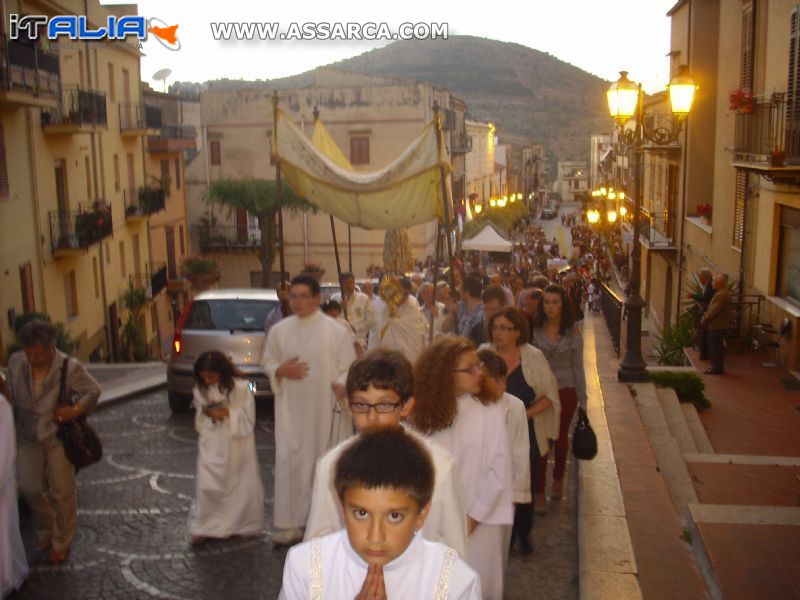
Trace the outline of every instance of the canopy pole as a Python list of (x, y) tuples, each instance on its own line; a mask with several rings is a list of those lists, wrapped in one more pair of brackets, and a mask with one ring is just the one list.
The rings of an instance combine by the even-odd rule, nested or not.
[(433, 342), (434, 326), (434, 321), (435, 317), (434, 312), (436, 308), (436, 301), (437, 281), (439, 273), (440, 252), (441, 240), (441, 225), (437, 218), (436, 225), (437, 225), (436, 232), (435, 253), (433, 275), (433, 307), (430, 312), (429, 323), (429, 344)]
[(272, 154), (275, 161), (276, 199), (276, 203), (278, 219), (278, 239), (279, 253), (280, 283), (282, 289), (285, 283), (285, 266), (284, 243), (284, 234), (282, 214), (282, 185), (280, 160), (277, 156), (277, 140), (278, 118), (278, 98), (277, 91), (274, 91), (272, 96), (273, 114), (273, 137)]
[[(442, 200), (444, 212), (446, 238), (448, 253), (449, 277), (451, 289), (455, 289), (454, 272), (454, 261), (451, 237), (450, 232), (451, 223), (450, 208), (451, 203), (447, 195), (447, 190), (445, 178), (446, 176), (444, 166), (440, 164), (440, 179)], [(434, 116), (437, 132), (437, 143), (440, 159), (442, 152), (442, 132), (438, 102), (434, 101), (433, 108)]]

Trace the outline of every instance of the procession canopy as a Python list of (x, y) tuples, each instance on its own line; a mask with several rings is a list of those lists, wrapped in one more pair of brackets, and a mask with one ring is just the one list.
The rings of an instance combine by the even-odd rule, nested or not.
[(444, 144), (435, 120), (426, 126), (420, 134), (402, 153), (399, 157), (384, 168), (374, 171), (355, 171), (318, 119), (316, 124), (313, 141), (308, 139), (285, 112), (276, 110), (276, 125), (273, 130), (273, 156), (280, 161), (282, 175), (294, 192), (322, 210), (347, 223), (367, 229), (391, 229), (404, 227), (443, 218), (443, 193), (451, 194), (448, 176), (442, 186), (442, 177), (452, 169), (445, 156)]

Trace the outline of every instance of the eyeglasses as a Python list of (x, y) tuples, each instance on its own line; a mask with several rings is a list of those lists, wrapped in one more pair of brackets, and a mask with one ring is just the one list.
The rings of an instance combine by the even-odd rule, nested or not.
[(350, 402), (349, 405), (351, 412), (356, 413), (368, 413), (370, 409), (374, 409), (376, 413), (383, 414), (391, 413), (401, 407), (403, 403), (399, 402), (395, 403), (391, 402), (381, 402), (374, 404), (359, 402)]
[(310, 294), (294, 294), (290, 293), (288, 297), (289, 297), (289, 300), (306, 300), (310, 299), (314, 296)]
[(492, 331), (496, 331), (507, 332), (515, 331), (517, 328), (513, 326), (509, 326), (500, 324), (494, 324), (492, 327)]
[(453, 369), (454, 372), (468, 373), (473, 375), (481, 372), (484, 367), (484, 363), (480, 362), (472, 365), (468, 367), (460, 369)]

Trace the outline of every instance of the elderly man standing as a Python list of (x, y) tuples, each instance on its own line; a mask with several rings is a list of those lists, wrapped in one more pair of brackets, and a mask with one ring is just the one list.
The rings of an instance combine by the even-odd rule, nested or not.
[(697, 280), (703, 287), (697, 292), (688, 294), (688, 297), (696, 302), (698, 306), (698, 315), (696, 325), (698, 329), (698, 346), (699, 358), (702, 360), (708, 360), (707, 340), (706, 331), (700, 325), (700, 319), (708, 307), (714, 294), (714, 290), (712, 284), (712, 271), (705, 267), (698, 270)]
[(728, 281), (727, 275), (723, 273), (716, 276), (713, 281), (714, 294), (708, 307), (700, 319), (700, 324), (706, 331), (708, 354), (712, 367), (703, 373), (708, 374), (724, 374), (724, 336), (730, 325), (731, 296), (726, 286)]
[(355, 278), (351, 272), (343, 272), (340, 278), (341, 292), (340, 296), (342, 312), (345, 318), (354, 329), (357, 339), (363, 350), (366, 350), (369, 332), (375, 326), (376, 320), (373, 304), (367, 295), (356, 290)]
[(299, 275), (292, 280), (289, 295), (292, 315), (281, 320), (272, 327), (266, 339), (262, 361), (275, 395), (275, 476), (274, 525), (278, 530), (272, 537), (273, 545), (289, 545), (302, 540), (304, 527), (309, 514), (314, 470), (317, 459), (342, 440), (352, 435), (352, 421), (348, 413), (342, 409), (338, 399), (344, 398), (344, 385), (349, 367), (355, 359), (355, 353), (349, 332), (337, 321), (326, 316), (320, 310), (321, 290), (317, 280), (307, 275)]
[[(16, 409), (17, 461), (17, 473), (19, 490), (28, 504), (34, 517), (40, 548), (49, 551), (47, 558), (52, 564), (66, 561), (77, 527), (77, 499), (74, 467), (67, 458), (62, 444), (57, 435), (59, 422), (72, 420), (94, 408), (102, 391), (96, 380), (88, 374), (80, 362), (56, 350), (56, 329), (52, 324), (34, 318), (20, 329), (16, 336), (24, 350), (12, 355), (9, 361), (8, 386)], [(73, 406), (58, 405), (62, 369), (66, 369), (66, 385), (68, 394), (75, 399)]]

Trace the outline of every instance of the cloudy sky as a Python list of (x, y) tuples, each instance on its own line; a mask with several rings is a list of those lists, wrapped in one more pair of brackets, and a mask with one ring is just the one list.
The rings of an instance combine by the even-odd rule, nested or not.
[[(471, 35), (517, 43), (546, 52), (610, 81), (624, 68), (650, 92), (662, 89), (668, 80), (669, 20), (665, 15), (677, 0), (529, 0), (524, 3), (482, 3), (478, 5), (448, 0), (403, 0), (399, 2), (320, 2), (316, 0), (297, 2), (255, 2), (251, 0), (226, 0), (222, 2), (206, 3), (189, 0), (139, 0), (139, 13), (169, 25), (178, 25), (177, 34), (181, 49), (173, 52), (152, 39), (145, 42), (141, 77), (161, 90), (163, 84), (151, 80), (152, 75), (165, 67), (173, 71), (168, 81), (203, 81), (220, 77), (254, 79), (276, 78), (295, 74), (385, 45), (391, 41), (309, 40), (276, 41), (268, 40), (215, 40), (211, 23), (243, 22), (280, 23), (280, 31), (287, 31), (291, 23), (386, 23), (392, 32), (403, 23), (446, 23), (449, 35)], [(123, 3), (112, 0), (103, 4)]]

